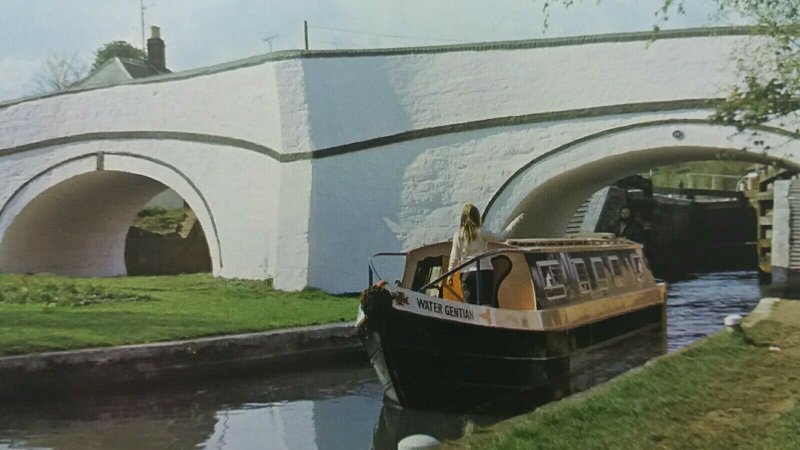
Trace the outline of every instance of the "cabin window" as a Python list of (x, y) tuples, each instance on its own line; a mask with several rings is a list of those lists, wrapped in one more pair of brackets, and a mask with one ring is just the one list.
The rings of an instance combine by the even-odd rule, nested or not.
[(604, 263), (600, 257), (597, 258), (591, 258), (591, 264), (594, 272), (597, 288), (602, 290), (607, 289), (609, 286)]
[[(429, 282), (439, 277), (442, 273), (442, 266), (432, 266), (430, 269), (430, 273), (428, 281)], [(439, 286), (433, 286), (423, 291), (426, 295), (435, 297), (440, 295)]]
[[(439, 256), (423, 258), (417, 265), (411, 289), (417, 291), (423, 286), (441, 276), (443, 267), (443, 257)], [(439, 296), (439, 292), (440, 286), (436, 285), (429, 288), (424, 291), (425, 295), (435, 296)]]
[(615, 286), (620, 287), (624, 285), (623, 275), (621, 262), (617, 256), (610, 256), (608, 259), (611, 269)]
[(537, 261), (537, 267), (542, 280), (545, 296), (550, 300), (556, 300), (566, 297), (566, 289), (564, 283), (564, 274), (561, 266), (559, 262), (554, 260), (549, 260), (545, 261)]
[(631, 266), (633, 271), (636, 276), (638, 281), (642, 282), (643, 270), (643, 266), (642, 259), (637, 255), (631, 255)]
[(581, 293), (586, 293), (591, 291), (591, 284), (589, 274), (587, 269), (586, 264), (583, 260), (572, 260), (575, 267), (578, 280), (579, 289)]

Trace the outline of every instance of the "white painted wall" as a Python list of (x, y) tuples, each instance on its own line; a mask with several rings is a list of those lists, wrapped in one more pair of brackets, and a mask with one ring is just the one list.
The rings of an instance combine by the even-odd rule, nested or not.
[(126, 84), (34, 99), (4, 107), (0, 104), (0, 150), (43, 140), (88, 133), (115, 131), (163, 131), (197, 133), (241, 139), (274, 148), (282, 148), (278, 87), (275, 82), (276, 74), (291, 70), (291, 66), (299, 65), (298, 61), (285, 61), (183, 79), (167, 79), (162, 82)]
[[(150, 197), (165, 187), (152, 179), (124, 172), (92, 171), (82, 175), (73, 177), (39, 194), (26, 205), (3, 235), (5, 244), (0, 247), (0, 272), (23, 273), (33, 273), (44, 272), (75, 276), (117, 276), (126, 274), (124, 254), (126, 235), (137, 212)], [(79, 170), (87, 161), (78, 161), (70, 166), (62, 167), (63, 172)]]
[[(729, 54), (750, 37), (702, 37), (492, 50), (464, 49), (434, 53), (393, 51), (374, 55), (310, 54), (199, 72), (0, 105), (0, 207), (10, 201), (0, 216), (0, 253), (20, 244), (11, 243), (15, 218), (24, 218), (26, 204), (38, 205), (30, 217), (54, 217), (58, 223), (69, 220), (45, 203), (47, 192), (84, 192), (62, 184), (95, 171), (93, 158), (66, 164), (69, 159), (105, 151), (105, 169), (143, 176), (177, 191), (195, 210), (208, 237), (216, 276), (273, 279), (280, 289), (299, 289), (308, 285), (336, 292), (353, 292), (365, 287), (367, 257), (379, 251), (404, 249), (451, 237), (464, 202), (472, 202), (484, 209), (495, 196), (486, 225), (497, 229), (522, 210), (529, 219), (519, 234), (557, 235), (576, 206), (603, 184), (651, 165), (720, 156), (718, 149), (732, 149), (741, 160), (764, 160), (762, 154), (737, 150), (751, 143), (730, 129), (699, 124), (640, 126), (655, 121), (707, 118), (709, 109), (613, 111), (580, 119), (586, 108), (717, 97), (736, 79)], [(388, 143), (360, 144), (362, 150), (322, 157), (334, 147), (398, 134), (471, 123), (476, 126)], [(769, 157), (800, 162), (797, 144), (768, 132)], [(184, 138), (103, 139), (107, 132), (181, 132)], [(511, 126), (501, 121), (482, 129), (479, 121), (528, 115), (528, 122)], [(47, 140), (88, 134), (99, 134), (84, 142), (37, 144)], [(115, 198), (125, 196), (123, 183), (108, 189)], [(679, 142), (671, 136), (677, 126), (686, 134)], [(241, 140), (209, 143), (207, 136)], [(537, 120), (535, 114), (571, 113)], [(545, 156), (541, 163), (522, 170), (533, 159)], [(84, 194), (89, 205), (98, 200), (91, 194)], [(192, 138), (194, 133), (206, 136), (204, 143)]]
[(313, 148), (322, 148), (416, 129), (454, 124), (484, 119), (621, 104), (686, 99), (719, 97), (735, 79), (735, 65), (730, 56), (748, 37), (733, 36), (609, 43), (506, 50), (337, 58), (320, 58), (304, 60), (304, 76), (308, 94)]
[[(667, 116), (641, 115), (637, 117), (616, 117), (579, 124), (569, 123), (508, 127), (419, 140), (373, 149), (367, 155), (354, 154), (315, 161), (314, 167), (310, 241), (312, 263), (309, 269), (309, 283), (341, 292), (351, 291), (366, 280), (366, 262), (369, 255), (383, 251), (401, 251), (452, 237), (464, 203), (471, 201), (483, 209), (515, 171), (531, 160), (577, 137), (629, 124), (650, 122)], [(672, 136), (675, 126), (657, 125), (604, 136), (585, 143), (547, 160), (520, 174), (498, 197), (487, 215), (487, 227), (500, 231), (517, 214), (524, 212), (527, 218), (514, 235), (529, 237), (560, 237), (576, 208), (599, 188), (627, 175), (679, 161), (715, 159), (727, 148), (726, 157), (765, 162), (762, 154), (740, 151), (750, 138), (725, 127), (680, 125), (687, 137), (677, 143)], [(777, 147), (770, 157), (796, 161), (800, 146), (779, 136), (759, 136)], [(572, 136), (561, 132), (567, 129), (580, 131)], [(548, 141), (548, 147), (539, 147), (534, 143)], [(708, 112), (690, 113), (700, 117)]]
[[(62, 144), (0, 156), (0, 207), (10, 201), (0, 219), (0, 255), (5, 249), (14, 254), (15, 265), (33, 272), (45, 256), (24, 256), (12, 248), (29, 248), (12, 240), (21, 235), (4, 233), (27, 204), (44, 192), (70, 179), (97, 170), (94, 158), (62, 167), (58, 165), (72, 158), (105, 151), (105, 168), (150, 177), (159, 186), (146, 200), (168, 187), (185, 199), (198, 216), (209, 240), (214, 273), (219, 276), (262, 279), (275, 276), (279, 200), (282, 169), (278, 162), (255, 151), (230, 146), (162, 139), (114, 139)], [(0, 108), (0, 148), (13, 151), (19, 146), (44, 140), (94, 133), (127, 131), (200, 133), (244, 140), (269, 147), (281, 147), (283, 132), (279, 108), (278, 77), (275, 66), (300, 66), (298, 61), (285, 61), (180, 80), (118, 86), (32, 100)], [(98, 235), (117, 242), (116, 250), (109, 252), (117, 259), (96, 275), (116, 275), (124, 272), (124, 261), (119, 267), (125, 238), (97, 230)], [(101, 220), (105, 217), (98, 198), (105, 194), (98, 189), (87, 193), (82, 204), (96, 213), (87, 216)], [(72, 216), (51, 212), (57, 223), (51, 226), (62, 230), (62, 236), (70, 237), (75, 230), (64, 224)], [(120, 184), (106, 193), (115, 193), (121, 205), (133, 194), (134, 187)], [(293, 282), (278, 284), (290, 289), (304, 288), (305, 279), (299, 278)], [(301, 260), (302, 267), (283, 269), (305, 273), (308, 257)], [(288, 231), (295, 234), (296, 224), (288, 220)], [(25, 184), (41, 172), (46, 172), (33, 183)], [(141, 158), (114, 156), (110, 153), (125, 154)], [(36, 213), (37, 220), (43, 223), (45, 217)], [(0, 265), (0, 270), (11, 270), (8, 265)], [(45, 171), (57, 166), (58, 171)], [(59, 187), (53, 192), (66, 192)], [(74, 259), (87, 257), (74, 254)]]
[[(136, 213), (148, 200), (168, 186), (175, 190), (193, 209), (207, 236), (214, 273), (223, 276), (259, 279), (273, 276), (268, 256), (275, 246), (274, 218), (278, 205), (277, 181), (280, 173), (278, 163), (253, 152), (213, 145), (171, 141), (110, 141), (66, 145), (35, 152), (12, 155), (3, 160), (2, 169), (7, 174), (21, 174), (17, 176), (0, 177), (0, 204), (7, 205), (0, 218), (0, 254), (15, 241), (14, 235), (6, 233), (25, 208), (51, 188), (56, 192), (64, 192), (64, 186), (69, 180), (97, 172), (97, 152), (104, 152), (104, 169), (138, 175), (155, 182), (154, 187), (137, 197), (135, 185), (121, 181), (82, 190), (83, 197), (63, 202), (64, 214), (58, 215), (53, 227), (66, 230), (59, 236), (66, 241), (73, 238), (67, 223), (73, 217), (69, 211), (78, 206), (85, 210), (81, 214), (91, 221), (106, 222), (106, 210), (114, 200), (122, 204), (131, 199), (132, 204), (124, 209), (125, 219), (113, 227), (118, 234), (128, 230)], [(118, 256), (124, 249), (124, 232), (119, 242)], [(37, 216), (36, 222), (49, 222), (48, 215)], [(73, 163), (58, 165), (60, 161), (82, 158)], [(32, 255), (33, 261), (40, 261), (45, 257)], [(13, 258), (20, 260), (26, 257), (17, 253)], [(118, 275), (120, 270), (116, 268), (110, 271)], [(241, 173), (249, 173), (251, 177), (242, 177)], [(98, 231), (97, 238), (105, 233)], [(113, 240), (120, 236), (108, 236)]]

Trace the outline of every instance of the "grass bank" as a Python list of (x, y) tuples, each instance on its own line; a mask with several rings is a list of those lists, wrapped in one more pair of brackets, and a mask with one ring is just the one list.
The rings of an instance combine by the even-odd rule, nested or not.
[(492, 449), (531, 449), (620, 448), (628, 449), (683, 448), (721, 449), (734, 448), (798, 448), (800, 441), (800, 301), (780, 301), (769, 318), (746, 330), (747, 340), (736, 334), (721, 333), (703, 340), (686, 350), (663, 358), (637, 372), (629, 374), (580, 396), (552, 404), (486, 429), (479, 429), (468, 437), (447, 445), (451, 448)]
[(204, 274), (173, 276), (78, 279), (41, 275), (32, 276), (0, 275), (0, 355), (24, 354), (44, 351), (153, 342), (225, 334), (252, 332), (282, 328), (354, 320), (357, 306), (357, 299), (332, 296), (317, 290), (285, 292), (275, 290), (269, 281), (223, 280)]

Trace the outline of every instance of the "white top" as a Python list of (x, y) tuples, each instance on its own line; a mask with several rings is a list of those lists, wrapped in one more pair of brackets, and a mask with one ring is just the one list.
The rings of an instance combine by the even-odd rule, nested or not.
[[(460, 227), (455, 233), (453, 239), (453, 244), (450, 257), (448, 271), (475, 256), (488, 250), (488, 242), (495, 241), (502, 241), (506, 239), (524, 216), (520, 215), (511, 222), (505, 230), (500, 233), (496, 233), (478, 227), (476, 239), (470, 242), (462, 235)], [(489, 270), (493, 269), (490, 258), (480, 258), (480, 270)], [(477, 264), (470, 264), (462, 269), (463, 272), (477, 271)]]

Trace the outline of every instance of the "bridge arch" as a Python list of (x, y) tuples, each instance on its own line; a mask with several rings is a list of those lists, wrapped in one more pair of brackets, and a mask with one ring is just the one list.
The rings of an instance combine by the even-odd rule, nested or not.
[(521, 167), (499, 188), (489, 201), (484, 213), (485, 223), (491, 228), (500, 229), (519, 213), (526, 213), (525, 224), (514, 232), (518, 236), (561, 237), (573, 213), (591, 194), (621, 178), (660, 166), (692, 161), (725, 159), (800, 168), (800, 143), (793, 139), (791, 133), (783, 129), (767, 127), (741, 132), (732, 127), (717, 125), (701, 119), (676, 119), (631, 124), (585, 136), (545, 152)]
[(117, 151), (108, 152), (101, 151), (78, 154), (53, 164), (29, 178), (7, 197), (4, 203), (0, 204), (0, 272), (20, 273), (45, 272), (74, 276), (117, 276), (126, 274), (125, 257), (126, 236), (136, 214), (155, 195), (169, 187), (177, 192), (193, 210), (205, 233), (213, 273), (218, 274), (223, 264), (217, 224), (207, 200), (190, 178), (168, 163), (149, 156)]

